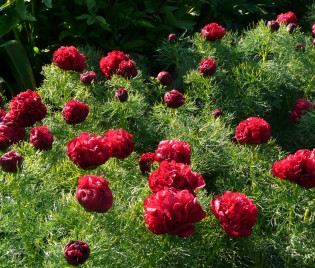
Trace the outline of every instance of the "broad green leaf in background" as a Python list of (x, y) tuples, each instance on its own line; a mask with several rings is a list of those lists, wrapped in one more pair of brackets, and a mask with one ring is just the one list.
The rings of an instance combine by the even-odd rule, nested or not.
[(44, 3), (47, 8), (52, 8), (52, 3), (51, 5), (52, 1), (53, 0), (43, 0)]
[(95, 7), (96, 3), (95, 0), (87, 0), (87, 6), (89, 10)]
[(17, 26), (20, 21), (20, 19), (16, 16), (7, 16), (5, 15), (0, 17), (0, 38), (5, 35), (5, 34), (9, 32)]
[(24, 0), (16, 0), (15, 4), (17, 12), (22, 20), (25, 20), (26, 16), (26, 8), (24, 2)]

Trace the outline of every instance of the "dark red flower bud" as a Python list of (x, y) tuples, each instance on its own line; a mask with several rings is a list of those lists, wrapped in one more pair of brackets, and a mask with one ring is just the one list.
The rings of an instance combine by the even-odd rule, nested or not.
[(132, 60), (128, 60), (130, 61), (122, 61), (119, 65), (117, 72), (117, 74), (118, 74), (126, 78), (128, 78), (130, 79), (136, 76), (137, 74), (137, 70)]
[(167, 106), (168, 107), (173, 108), (177, 108), (183, 105), (186, 99), (184, 97), (183, 99), (183, 94), (174, 89), (171, 91), (167, 92), (164, 96), (164, 101)]
[(171, 84), (172, 82), (172, 77), (169, 72), (165, 71), (163, 71), (159, 73), (157, 77), (158, 80), (165, 86), (167, 86)]
[(115, 93), (115, 99), (121, 101), (119, 102), (123, 102), (127, 101), (128, 97), (128, 95), (127, 91), (123, 88), (119, 88)]
[(48, 127), (45, 125), (41, 127), (36, 127), (31, 130), (30, 133), (30, 143), (32, 143), (36, 149), (43, 150), (48, 150), (52, 148), (53, 138), (52, 134)]
[(2, 118), (0, 124), (0, 137), (1, 135), (0, 142), (0, 149), (4, 149), (8, 147), (12, 144), (16, 143), (22, 140), (26, 134), (26, 133), (23, 127), (18, 127), (14, 122), (9, 120), (10, 118), (10, 114), (8, 113), (3, 117)]
[(66, 245), (64, 249), (64, 256), (68, 264), (75, 266), (82, 264), (89, 258), (90, 250), (89, 246), (83, 241), (78, 241), (70, 240)]
[(69, 100), (64, 106), (62, 112), (62, 114), (65, 120), (68, 124), (77, 124), (83, 122), (86, 118), (89, 113), (89, 106), (78, 100)]
[(256, 117), (252, 117), (240, 122), (240, 123), (237, 127), (235, 133), (235, 137), (240, 143), (255, 144), (261, 144), (267, 142), (271, 137), (271, 129), (269, 124), (263, 119)]
[(111, 156), (120, 159), (126, 158), (128, 156), (132, 153), (134, 149), (134, 145), (132, 140), (133, 136), (122, 129), (118, 129), (120, 130), (110, 130), (106, 132), (104, 138), (104, 142), (110, 146), (111, 150)]
[(85, 72), (81, 74), (80, 75), (80, 81), (85, 84), (91, 84), (93, 80), (95, 83), (97, 79), (97, 76), (95, 72), (91, 71), (86, 71), (88, 72)]
[(173, 44), (175, 44), (178, 40), (177, 36), (173, 33), (171, 33), (168, 38), (170, 43)]
[(209, 76), (215, 73), (216, 69), (216, 65), (214, 60), (209, 58), (206, 59), (201, 61), (198, 69), (201, 74), (206, 76), (209, 75)]
[(143, 153), (140, 158), (139, 161), (139, 166), (142, 174), (144, 175), (148, 173), (150, 173), (151, 167), (155, 160), (155, 154), (153, 153)]
[(58, 50), (54, 52), (53, 59), (54, 63), (60, 68), (66, 70), (73, 70), (79, 72), (83, 71), (83, 70), (87, 64), (85, 61), (85, 56), (78, 51), (74, 46), (66, 47), (68, 46), (63, 46), (58, 49)]
[(28, 89), (26, 92), (22, 92), (12, 99), (10, 103), (10, 110), (9, 114), (10, 120), (14, 121), (19, 127), (28, 127), (33, 125), (37, 121), (41, 121), (46, 115), (46, 107), (42, 102), (40, 97), (37, 93), (32, 91)]
[(212, 117), (216, 118), (224, 114), (222, 112), (220, 109), (215, 109), (212, 114)]
[(257, 208), (253, 201), (245, 195), (238, 192), (233, 193), (228, 191), (221, 196), (216, 196), (216, 199), (211, 200), (211, 209), (216, 218), (218, 218), (225, 232), (231, 237), (247, 237), (252, 233), (252, 229), (256, 222), (257, 217), (258, 213)]
[(104, 164), (111, 156), (111, 149), (109, 145), (105, 143), (103, 138), (99, 135), (89, 135), (89, 131), (84, 133), (80, 133), (78, 137), (73, 138), (67, 145), (67, 154), (74, 164), (84, 169), (93, 169), (100, 165)]
[(281, 13), (281, 14), (277, 16), (277, 22), (282, 23), (289, 24), (291, 23), (298, 24), (297, 19), (297, 18), (293, 12), (290, 11), (286, 13)]
[(297, 24), (291, 23), (289, 24), (288, 24), (286, 28), (290, 35), (291, 34), (292, 34), (297, 27)]
[(78, 181), (79, 185), (76, 192), (76, 197), (78, 201), (87, 211), (91, 211), (99, 213), (104, 213), (108, 211), (111, 207), (113, 202), (113, 196), (111, 190), (108, 186), (110, 181), (103, 179), (104, 174), (99, 177), (94, 175), (87, 175), (82, 177)]
[(279, 30), (280, 26), (279, 22), (272, 20), (270, 21), (268, 21), (267, 26), (272, 32), (275, 32)]
[(17, 172), (17, 168), (21, 166), (22, 162), (25, 159), (19, 154), (18, 154), (13, 150), (5, 154), (0, 157), (0, 164), (4, 170), (11, 172)]
[(118, 71), (119, 65), (122, 61), (129, 61), (129, 57), (124, 54), (123, 52), (114, 50), (114, 51), (108, 53), (107, 56), (102, 58), (100, 62), (100, 67), (102, 72), (107, 79), (111, 79), (112, 75)]
[(225, 28), (224, 28), (216, 23), (212, 23), (203, 27), (202, 32), (201, 30), (201, 35), (205, 37), (207, 41), (214, 41), (222, 39), (225, 35)]
[(296, 47), (296, 50), (299, 51), (305, 52), (305, 46), (303, 44), (299, 43), (298, 43)]

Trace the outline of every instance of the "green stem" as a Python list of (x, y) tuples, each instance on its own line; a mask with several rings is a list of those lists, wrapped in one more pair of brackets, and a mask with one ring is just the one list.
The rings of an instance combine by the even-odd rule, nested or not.
[(295, 213), (293, 208), (293, 204), (292, 206), (293, 202), (295, 206), (297, 200), (298, 194), (299, 186), (297, 183), (294, 189), (292, 200), (290, 204), (290, 209), (289, 222), (289, 226), (292, 227), (293, 221), (295, 217)]
[(120, 103), (122, 104), (121, 107), (120, 120), (120, 124), (121, 128), (125, 130), (126, 128), (125, 113), (124, 107), (124, 103)]
[(251, 157), (250, 170), (250, 174), (252, 185), (252, 189), (255, 189), (256, 187), (255, 179), (254, 174), (254, 167), (256, 163), (255, 162), (255, 149), (256, 145), (255, 144), (251, 144)]

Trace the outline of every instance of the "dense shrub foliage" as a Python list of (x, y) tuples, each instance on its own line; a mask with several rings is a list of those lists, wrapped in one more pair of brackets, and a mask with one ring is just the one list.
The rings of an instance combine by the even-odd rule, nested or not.
[[(0, 182), (1, 222), (0, 265), (23, 267), (66, 267), (67, 263), (63, 256), (64, 247), (71, 240), (81, 240), (88, 243), (90, 256), (85, 265), (89, 267), (235, 267), (313, 267), (315, 258), (314, 205), (314, 188), (307, 189), (271, 175), (271, 165), (300, 149), (313, 149), (315, 145), (315, 111), (311, 110), (302, 116), (298, 124), (288, 121), (295, 100), (303, 98), (314, 102), (314, 49), (310, 35), (303, 35), (298, 28), (290, 35), (283, 24), (278, 31), (272, 32), (266, 26), (266, 22), (262, 21), (238, 37), (228, 31), (221, 41), (210, 42), (201, 37), (200, 31), (193, 36), (182, 36), (172, 45), (167, 38), (159, 45), (157, 61), (172, 77), (172, 83), (165, 87), (156, 78), (149, 75), (149, 64), (142, 55), (134, 61), (139, 74), (131, 80), (114, 73), (108, 81), (101, 72), (99, 62), (106, 54), (88, 46), (77, 49), (86, 57), (87, 66), (84, 71), (94, 71), (99, 79), (90, 85), (80, 82), (80, 73), (61, 69), (52, 63), (43, 67), (44, 82), (37, 92), (47, 108), (47, 115), (37, 126), (46, 125), (54, 136), (52, 150), (35, 150), (28, 137), (31, 127), (26, 129), (27, 135), (22, 142), (12, 145), (7, 151), (14, 150), (25, 159), (17, 173), (0, 172)], [(190, 162), (191, 171), (202, 175), (207, 186), (195, 192), (198, 203), (208, 215), (197, 224), (195, 219), (187, 220), (187, 224), (194, 223), (194, 234), (191, 228), (183, 234), (176, 229), (168, 232), (174, 234), (191, 235), (185, 238), (165, 234), (157, 236), (146, 228), (144, 202), (152, 193), (146, 175), (142, 175), (138, 163), (141, 153), (157, 151), (160, 141), (179, 140), (191, 145)], [(84, 170), (76, 166), (67, 155), (67, 144), (81, 133), (103, 136), (109, 130), (124, 129), (133, 136), (134, 152), (124, 159), (112, 158), (92, 170)], [(211, 200), (228, 192), (244, 194), (242, 202), (253, 210), (247, 237), (232, 238), (225, 233), (218, 220), (211, 212)], [(104, 214), (85, 211), (76, 198), (78, 179), (88, 175), (103, 176), (108, 181), (113, 197), (112, 207)], [(259, 117), (267, 121), (271, 128), (271, 139), (257, 146), (237, 143), (234, 138), (236, 128), (240, 122), (250, 117)], [(67, 124), (62, 113), (65, 104), (74, 98), (89, 106), (89, 113), (85, 120), (78, 124)], [(173, 88), (184, 94), (185, 103), (177, 109), (167, 107), (162, 97)], [(215, 59), (216, 71), (210, 76), (201, 75), (198, 69), (201, 61), (208, 58)], [(128, 91), (128, 100), (121, 102), (115, 99), (115, 93), (120, 87)], [(305, 52), (296, 49), (297, 42), (305, 45)], [(220, 109), (222, 113), (219, 117), (212, 116), (214, 109)], [(186, 195), (193, 201), (193, 195), (184, 190)], [(175, 204), (167, 204), (167, 209), (172, 210)], [(151, 168), (159, 170), (156, 161)], [(241, 236), (233, 229), (232, 236)], [(223, 225), (230, 221), (221, 219)], [(155, 233), (165, 233), (163, 228)], [(231, 222), (240, 222), (234, 217)]]

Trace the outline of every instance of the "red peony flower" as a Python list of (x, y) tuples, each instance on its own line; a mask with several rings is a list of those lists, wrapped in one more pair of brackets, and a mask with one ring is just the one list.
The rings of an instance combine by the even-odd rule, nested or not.
[(93, 169), (100, 165), (104, 164), (111, 156), (111, 148), (104, 140), (101, 136), (97, 135), (89, 135), (89, 131), (84, 133), (80, 133), (78, 137), (73, 138), (67, 145), (67, 154), (74, 164), (84, 169)]
[(37, 121), (41, 121), (46, 115), (46, 107), (42, 102), (40, 97), (37, 93), (32, 91), (28, 89), (27, 91), (19, 94), (11, 100), (10, 105), (10, 111), (7, 116), (19, 126), (22, 127), (28, 127), (33, 125)]
[(207, 41), (215, 41), (221, 39), (225, 36), (225, 28), (224, 28), (216, 23), (210, 23), (212, 24), (205, 25), (201, 31), (201, 35), (205, 37)]
[(277, 162), (272, 166), (271, 171), (273, 175), (283, 180), (289, 180), (292, 182), (296, 183), (301, 186), (306, 188), (310, 188), (315, 187), (315, 148), (312, 152), (306, 149), (301, 149), (303, 150), (299, 150), (294, 154), (289, 155), (288, 157)]
[(108, 211), (111, 207), (113, 202), (113, 196), (111, 190), (108, 186), (110, 181), (103, 179), (104, 174), (99, 177), (94, 175), (87, 175), (82, 177), (78, 181), (79, 185), (76, 192), (76, 197), (78, 201), (87, 211), (91, 211), (99, 213), (104, 213)]
[(289, 116), (289, 120), (293, 123), (298, 123), (301, 118), (303, 114), (307, 113), (307, 111), (312, 109), (315, 110), (315, 104), (311, 102), (306, 99), (298, 99), (294, 104), (294, 105), (293, 109)]
[(107, 56), (102, 58), (100, 62), (100, 67), (102, 72), (107, 79), (111, 79), (111, 77), (115, 72), (116, 74), (119, 67), (119, 64), (123, 61), (129, 61), (129, 57), (127, 56), (122, 52), (114, 50), (114, 51), (108, 53)]
[(270, 125), (264, 120), (260, 118), (256, 117), (252, 117), (240, 122), (236, 129), (235, 136), (239, 143), (256, 144), (261, 144), (266, 142), (270, 139), (271, 131)]
[(212, 114), (211, 116), (214, 118), (221, 117), (219, 116), (223, 115), (222, 111), (219, 109), (215, 109)]
[(117, 74), (118, 74), (126, 78), (130, 79), (136, 76), (137, 76), (137, 70), (132, 60), (128, 60), (130, 61), (122, 61), (119, 65), (117, 72)]
[(198, 69), (201, 74), (207, 76), (209, 76), (215, 73), (216, 69), (216, 65), (214, 60), (209, 58), (205, 59), (207, 60), (202, 60)]
[(86, 71), (88, 72), (85, 72), (81, 74), (80, 75), (80, 81), (85, 84), (91, 84), (93, 80), (95, 83), (97, 79), (97, 76), (95, 72), (91, 71)]
[(296, 29), (298, 25), (294, 23), (289, 23), (286, 28), (290, 35), (291, 34), (292, 34), (295, 29)]
[(144, 216), (148, 229), (157, 235), (164, 234), (177, 235), (181, 237), (185, 237), (190, 235), (195, 232), (195, 228), (192, 224), (202, 220), (202, 219), (206, 217), (206, 213), (197, 202), (197, 197), (185, 190), (175, 192), (169, 191), (159, 191), (146, 198), (144, 202), (144, 206), (146, 213)]
[(2, 118), (8, 113), (0, 108), (0, 122), (2, 122)]
[(290, 11), (286, 13), (281, 13), (281, 14), (277, 16), (277, 22), (282, 23), (288, 24), (291, 23), (297, 24), (298, 22), (297, 23), (297, 18), (293, 12)]
[(274, 32), (278, 31), (280, 27), (280, 25), (277, 21), (271, 20), (272, 21), (268, 21), (267, 25), (268, 29), (269, 27), (271, 31)]
[(82, 264), (89, 258), (90, 250), (89, 246), (83, 241), (76, 241), (70, 240), (66, 245), (64, 249), (64, 256), (68, 264), (75, 266)]
[(164, 97), (164, 101), (167, 106), (168, 107), (173, 108), (177, 108), (183, 105), (186, 99), (184, 97), (183, 99), (183, 94), (174, 89), (173, 90), (166, 93), (165, 93)]
[(128, 95), (127, 91), (123, 88), (119, 88), (115, 93), (115, 99), (121, 101), (119, 102), (124, 102), (128, 100)]
[(8, 114), (8, 112), (2, 119), (0, 123), (0, 149), (5, 149), (9, 147), (12, 144), (19, 142), (23, 139), (26, 134), (26, 133), (23, 127), (18, 127), (13, 121), (9, 121)]
[(80, 53), (79, 52), (74, 46), (66, 47), (68, 46), (63, 46), (58, 49), (58, 50), (54, 52), (53, 56), (53, 60), (56, 65), (60, 68), (66, 70), (73, 70), (77, 72), (79, 72), (83, 71), (83, 70), (87, 64), (85, 61), (86, 60), (84, 55)]
[(192, 172), (191, 168), (187, 165), (181, 163), (177, 163), (174, 161), (169, 162), (165, 161), (161, 161), (159, 165), (159, 169), (151, 173), (149, 177), (149, 186), (152, 191), (156, 192), (173, 188), (180, 190), (187, 190), (193, 193), (193, 191), (203, 188), (206, 184), (201, 174), (196, 173)]
[(163, 71), (159, 73), (157, 77), (157, 78), (162, 85), (167, 86), (171, 84), (172, 82), (172, 77), (169, 72), (165, 71)]
[(2, 167), (4, 169), (9, 172), (17, 172), (17, 168), (19, 167), (20, 169), (23, 160), (25, 159), (19, 154), (18, 154), (13, 150), (5, 154), (0, 157), (0, 164)]
[(249, 236), (252, 232), (252, 227), (256, 224), (256, 220), (258, 212), (256, 206), (251, 199), (244, 195), (238, 192), (234, 193), (227, 191), (221, 196), (216, 196), (216, 199), (211, 200), (211, 209), (216, 218), (218, 218), (224, 231), (231, 237), (245, 237)]
[(168, 38), (170, 43), (173, 44), (175, 44), (178, 40), (177, 36), (173, 33), (171, 33)]
[(31, 130), (30, 133), (30, 143), (32, 143), (36, 149), (43, 150), (48, 150), (52, 148), (53, 138), (52, 134), (48, 127), (45, 125), (41, 127), (36, 127)]
[(65, 120), (68, 124), (77, 124), (82, 122), (85, 120), (89, 113), (89, 106), (78, 100), (69, 100), (64, 106), (62, 112), (62, 114)]
[(132, 153), (134, 149), (134, 145), (132, 140), (133, 136), (122, 129), (118, 129), (120, 130), (110, 130), (105, 133), (104, 140), (110, 147), (111, 149), (111, 156), (120, 159), (126, 158), (128, 156)]
[(142, 173), (144, 175), (150, 172), (152, 164), (154, 163), (155, 159), (155, 154), (153, 153), (143, 153), (140, 158), (139, 161), (139, 166)]
[(160, 162), (165, 161), (171, 162), (172, 160), (178, 163), (183, 163), (189, 165), (190, 163), (190, 158), (191, 148), (189, 144), (184, 142), (185, 141), (173, 140), (164, 140), (159, 143), (158, 148), (155, 152), (156, 157), (156, 161)]

